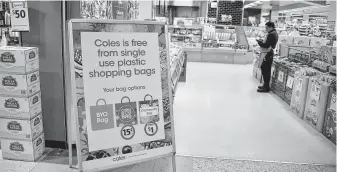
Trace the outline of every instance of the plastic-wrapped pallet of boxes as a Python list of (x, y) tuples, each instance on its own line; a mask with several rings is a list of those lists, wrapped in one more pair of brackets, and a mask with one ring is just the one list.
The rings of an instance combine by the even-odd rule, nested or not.
[(336, 124), (337, 120), (336, 113), (336, 83), (334, 83), (330, 88), (330, 89), (327, 108), (323, 126), (323, 130), (322, 133), (331, 141), (335, 144), (336, 144)]
[(2, 84), (0, 86), (0, 133), (2, 153), (3, 159), (34, 161), (41, 157), (45, 149), (43, 127), (39, 73), (39, 54), (37, 48), (29, 47), (0, 47), (0, 76)]
[(276, 85), (276, 81), (278, 73), (278, 63), (273, 62), (275, 63), (272, 64), (271, 73), (271, 91), (275, 93)]
[(286, 84), (287, 68), (285, 65), (285, 63), (277, 62), (275, 63), (278, 64), (276, 75), (274, 88), (273, 91), (275, 94), (283, 100), (284, 100), (285, 86)]
[(305, 107), (304, 118), (303, 118), (306, 123), (313, 127), (318, 131), (322, 133), (323, 126), (329, 95), (331, 82), (333, 79), (333, 77), (328, 75), (321, 75), (323, 76), (318, 76), (310, 78), (309, 81), (307, 93), (307, 98)]
[(294, 82), (294, 80), (295, 70), (296, 72), (299, 68), (292, 66), (286, 66), (288, 67), (286, 79), (286, 84), (285, 88), (284, 101), (289, 105), (290, 105), (292, 94)]
[(306, 103), (309, 80), (311, 77), (316, 76), (321, 73), (317, 72), (319, 71), (314, 70), (311, 68), (303, 68), (300, 70), (295, 72), (294, 82), (293, 86), (293, 90), (291, 98), (291, 102), (290, 105), (292, 112), (300, 118), (303, 119), (304, 112)]
[(253, 77), (256, 78), (257, 78), (258, 62), (259, 61), (255, 58), (253, 61)]

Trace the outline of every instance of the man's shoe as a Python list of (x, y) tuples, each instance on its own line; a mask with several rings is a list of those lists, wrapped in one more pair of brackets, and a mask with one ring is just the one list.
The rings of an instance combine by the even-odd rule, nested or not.
[(271, 89), (261, 88), (263, 89), (258, 89), (257, 92), (264, 93), (268, 93), (270, 90)]
[(263, 89), (265, 87), (262, 86), (258, 86), (258, 89)]

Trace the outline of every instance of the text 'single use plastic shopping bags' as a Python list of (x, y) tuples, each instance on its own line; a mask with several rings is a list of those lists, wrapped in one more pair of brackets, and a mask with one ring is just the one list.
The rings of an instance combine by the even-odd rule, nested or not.
[[(115, 107), (116, 109), (116, 113), (117, 127), (121, 127), (127, 125), (136, 125), (137, 123), (137, 106), (136, 102), (131, 102), (129, 97), (126, 96), (121, 99), (121, 103), (116, 103)], [(123, 103), (124, 98), (128, 100), (128, 102)]]
[[(145, 124), (151, 122), (157, 122), (160, 120), (159, 113), (159, 103), (158, 99), (156, 99), (154, 100), (152, 96), (148, 94), (144, 96), (144, 101), (139, 101), (140, 122), (141, 124)], [(148, 98), (151, 100), (146, 100)]]
[[(95, 106), (91, 106), (90, 108), (91, 122), (92, 130), (94, 131), (107, 129), (114, 128), (114, 124), (113, 105), (111, 104), (106, 104), (106, 101), (103, 99), (98, 99)], [(101, 103), (102, 103), (102, 105), (98, 105)]]

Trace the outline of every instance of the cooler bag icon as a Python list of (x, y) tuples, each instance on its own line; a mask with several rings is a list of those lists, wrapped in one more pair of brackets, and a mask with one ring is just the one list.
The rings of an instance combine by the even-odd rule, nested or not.
[[(113, 108), (113, 105), (111, 104), (106, 104), (106, 101), (103, 99), (98, 99), (95, 106), (91, 106), (90, 109), (91, 123), (92, 129), (93, 131), (102, 130), (113, 128), (114, 128)], [(99, 105), (101, 103), (104, 105)]]
[[(159, 104), (157, 98), (155, 101), (151, 95), (148, 94), (144, 96), (144, 101), (139, 101), (140, 122), (141, 124), (145, 124), (151, 122), (157, 122), (160, 120), (159, 113)], [(150, 98), (150, 100), (145, 100), (148, 98)]]
[[(125, 96), (121, 99), (121, 103), (117, 103), (115, 106), (116, 110), (116, 115), (117, 127), (121, 127), (127, 125), (136, 125), (137, 123), (137, 107), (136, 102), (131, 102), (129, 97)], [(124, 98), (128, 100), (128, 102), (123, 103)]]

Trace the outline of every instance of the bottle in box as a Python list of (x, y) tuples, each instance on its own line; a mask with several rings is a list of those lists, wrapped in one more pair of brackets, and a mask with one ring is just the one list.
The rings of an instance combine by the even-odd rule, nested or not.
[(35, 94), (40, 91), (40, 86), (39, 71), (28, 74), (22, 74), (24, 75), (18, 74), (12, 74), (0, 73), (1, 84), (0, 85), (0, 94), (2, 95), (6, 95), (22, 97), (29, 97)]
[(43, 154), (45, 149), (45, 142), (44, 133), (42, 133), (34, 140), (24, 140), (26, 141), (21, 140), (9, 139), (5, 139), (1, 140), (2, 155), (3, 159), (14, 160), (31, 161), (35, 161), (39, 159)]
[(10, 119), (4, 118), (0, 118), (0, 137), (3, 138), (11, 139), (26, 140), (33, 140), (40, 135), (43, 131), (43, 123), (42, 114), (40, 114), (34, 118), (30, 120)]
[(42, 112), (41, 101), (41, 92), (39, 92), (34, 95), (30, 97), (26, 98), (15, 97), (7, 96), (0, 96), (0, 117), (15, 119), (25, 119), (29, 120)]
[(38, 48), (32, 47), (18, 47), (6, 46), (4, 47), (0, 47), (0, 72), (10, 73), (23, 74), (32, 73), (30, 72), (38, 71), (39, 67), (39, 57)]

